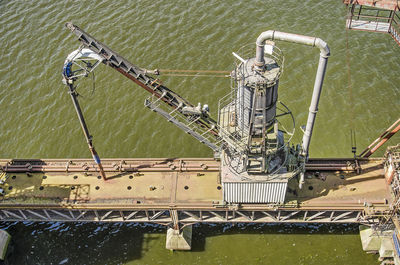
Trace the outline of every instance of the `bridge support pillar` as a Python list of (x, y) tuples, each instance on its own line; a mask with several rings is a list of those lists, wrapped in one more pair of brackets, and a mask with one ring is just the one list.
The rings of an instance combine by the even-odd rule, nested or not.
[(11, 237), (9, 233), (4, 230), (0, 229), (0, 260), (5, 260), (9, 243), (10, 243)]
[(392, 243), (393, 230), (381, 230), (378, 228), (370, 228), (366, 226), (362, 225), (358, 228), (360, 229), (360, 234), (363, 250), (369, 253), (379, 253), (380, 261), (388, 258), (393, 258), (394, 254), (394, 248), (393, 250), (394, 242)]
[(173, 250), (191, 250), (192, 232), (192, 225), (189, 225), (184, 227), (180, 230), (181, 229), (168, 228), (167, 232), (166, 245), (166, 249)]
[(182, 226), (184, 227), (180, 228), (179, 223), (179, 216), (177, 210), (173, 209), (169, 210), (172, 221), (172, 227), (168, 228), (167, 232), (166, 245), (166, 249), (173, 250), (191, 250), (192, 230), (192, 225)]

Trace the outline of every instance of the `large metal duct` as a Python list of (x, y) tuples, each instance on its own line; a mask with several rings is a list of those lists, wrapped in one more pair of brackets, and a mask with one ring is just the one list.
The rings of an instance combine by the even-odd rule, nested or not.
[(319, 48), (320, 50), (320, 57), (312, 96), (306, 128), (303, 136), (302, 147), (302, 153), (308, 160), (309, 147), (316, 115), (318, 111), (318, 106), (327, 64), (328, 58), (330, 55), (330, 50), (326, 42), (325, 42), (319, 38), (312, 37), (295, 34), (287, 33), (272, 30), (268, 30), (260, 34), (256, 42), (256, 57), (255, 66), (260, 71), (264, 71), (265, 62), (264, 59), (264, 45), (266, 40), (279, 40), (307, 45)]

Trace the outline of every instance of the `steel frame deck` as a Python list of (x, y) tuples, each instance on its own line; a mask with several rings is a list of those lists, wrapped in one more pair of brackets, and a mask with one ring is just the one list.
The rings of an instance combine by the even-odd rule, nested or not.
[[(357, 223), (370, 224), (377, 223), (382, 216), (377, 214), (375, 215), (369, 215), (362, 209), (345, 209), (308, 210), (296, 209), (288, 210), (284, 209), (272, 210), (231, 210), (227, 209), (223, 210), (169, 210), (133, 209), (126, 210), (106, 209), (101, 210), (89, 209), (80, 210), (60, 208), (56, 209), (17, 209), (12, 208), (0, 210), (0, 221), (31, 221), (44, 222), (42, 221), (61, 222), (136, 222), (155, 223), (169, 226), (176, 222), (183, 224), (206, 223)], [(173, 220), (173, 216), (177, 216), (179, 220)]]
[[(3, 188), (15, 185), (11, 191), (18, 190), (16, 179), (25, 184), (31, 183), (36, 190), (54, 175), (59, 176), (55, 183), (62, 186), (75, 185), (70, 181), (79, 181), (86, 173), (91, 176), (87, 185), (109, 185), (120, 194), (113, 193), (85, 201), (55, 200), (35, 201), (34, 197), (43, 193), (33, 193), (32, 198), (18, 199), (18, 191), (16, 197), (0, 198), (0, 221), (103, 222), (139, 222), (154, 223), (170, 226), (184, 226), (196, 223), (352, 223), (373, 224), (388, 216), (390, 203), (380, 195), (373, 194), (377, 189), (360, 193), (350, 191), (338, 193), (332, 197), (318, 195), (314, 198), (309, 189), (295, 201), (289, 201), (284, 204), (228, 204), (215, 197), (222, 191), (213, 191), (211, 196), (201, 192), (208, 192), (209, 188), (221, 184), (217, 177), (220, 163), (212, 159), (203, 158), (189, 159), (174, 158), (170, 159), (161, 158), (159, 159), (104, 159), (104, 167), (107, 173), (123, 175), (107, 183), (101, 184), (102, 180), (97, 178), (97, 168), (90, 159), (36, 159), (0, 160), (0, 170), (9, 174), (10, 178), (1, 184)], [(338, 174), (348, 174), (350, 184), (359, 183), (356, 189), (363, 189), (373, 181), (382, 181), (382, 187), (378, 187), (379, 194), (386, 194), (385, 191), (382, 159), (338, 159), (310, 159), (306, 166), (308, 174), (325, 174), (334, 178), (337, 184), (341, 181)], [(155, 180), (163, 180), (172, 175), (176, 182), (172, 186), (174, 196), (166, 195), (168, 199), (159, 201), (143, 197), (139, 200), (134, 194), (122, 199), (122, 189), (127, 192), (125, 185), (135, 180), (136, 176), (145, 180), (158, 175), (162, 177)], [(176, 189), (180, 182), (195, 181), (193, 185), (205, 185), (194, 201), (180, 200), (176, 199), (185, 191)], [(315, 178), (308, 183), (318, 182), (328, 186), (331, 181)], [(40, 182), (34, 183), (35, 175)], [(185, 193), (186, 199), (193, 196)], [(142, 191), (146, 194), (152, 194), (148, 191)], [(335, 185), (334, 190), (340, 188)], [(77, 174), (80, 178), (74, 179)], [(204, 180), (198, 182), (199, 178)], [(44, 174), (48, 176), (44, 179)]]

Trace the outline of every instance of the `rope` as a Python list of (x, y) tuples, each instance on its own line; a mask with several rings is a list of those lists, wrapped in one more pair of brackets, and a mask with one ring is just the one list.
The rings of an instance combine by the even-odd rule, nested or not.
[(86, 100), (91, 101), (94, 99), (95, 90), (96, 90), (95, 80), (95, 76), (94, 71), (89, 74), (90, 76), (91, 74), (92, 83), (92, 87), (91, 91), (87, 94), (86, 93), (82, 94), (77, 92), (76, 90), (78, 86), (78, 85), (75, 86), (75, 90), (78, 96)]
[(203, 75), (199, 74), (201, 75), (194, 74), (190, 75), (192, 74), (162, 74), (162, 73), (160, 74), (164, 76), (168, 76), (185, 77), (211, 77), (224, 78), (228, 78), (231, 76), (227, 75)]
[(351, 133), (352, 150), (356, 147), (352, 145), (356, 143), (354, 125), (353, 121), (354, 119), (354, 103), (352, 87), (351, 74), (351, 68), (350, 61), (351, 55), (349, 45), (349, 38), (348, 33), (349, 29), (346, 28), (346, 58), (347, 72), (348, 86), (347, 84), (350, 105), (349, 115), (350, 117), (350, 127)]
[(176, 72), (193, 73), (213, 73), (226, 74), (230, 74), (230, 71), (212, 70), (189, 70), (171, 69), (159, 69), (160, 74), (162, 74), (164, 72)]
[(92, 75), (92, 90), (90, 94), (90, 97), (93, 98), (95, 91), (95, 75), (93, 70)]

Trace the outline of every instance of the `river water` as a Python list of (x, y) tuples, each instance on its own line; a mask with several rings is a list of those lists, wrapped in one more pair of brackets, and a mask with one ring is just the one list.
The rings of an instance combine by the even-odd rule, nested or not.
[[(256, 1), (98, 1), (0, 1), (0, 144), (0, 158), (67, 158), (90, 157), (66, 88), (61, 82), (61, 71), (65, 56), (79, 46), (74, 36), (64, 28), (64, 23), (70, 21), (79, 26), (137, 65), (151, 69), (191, 69), (232, 70), (233, 62), (232, 52), (247, 44), (252, 44), (260, 33), (269, 29), (320, 37), (328, 43), (332, 52), (329, 63), (310, 151), (312, 157), (338, 157), (351, 156), (350, 129), (356, 130), (358, 151), (367, 145), (399, 117), (399, 48), (389, 35), (350, 31), (344, 30), (346, 10), (341, 1), (316, 0)], [(12, 264), (206, 264), (375, 264), (377, 256), (363, 253), (357, 232), (357, 226), (279, 226), (275, 225), (219, 226), (206, 225), (195, 226), (192, 252), (170, 252), (165, 250), (165, 229), (158, 226), (127, 224), (6, 223), (0, 225), (13, 235), (15, 251), (11, 259)], [(96, 72), (95, 90), (92, 94), (93, 83), (90, 79), (81, 81), (79, 87), (83, 109), (97, 149), (101, 157), (210, 157), (211, 151), (143, 106), (147, 93), (112, 69), (101, 65)], [(294, 113), (297, 128), (306, 122), (318, 58), (318, 49), (285, 43), (276, 43), (285, 53), (285, 69), (280, 81), (279, 97)], [(224, 78), (163, 76), (164, 84), (194, 103), (207, 103), (215, 116), (219, 99), (230, 91), (230, 81)], [(298, 143), (302, 137), (297, 129), (293, 142)], [(394, 136), (388, 144), (398, 144), (400, 137)]]

